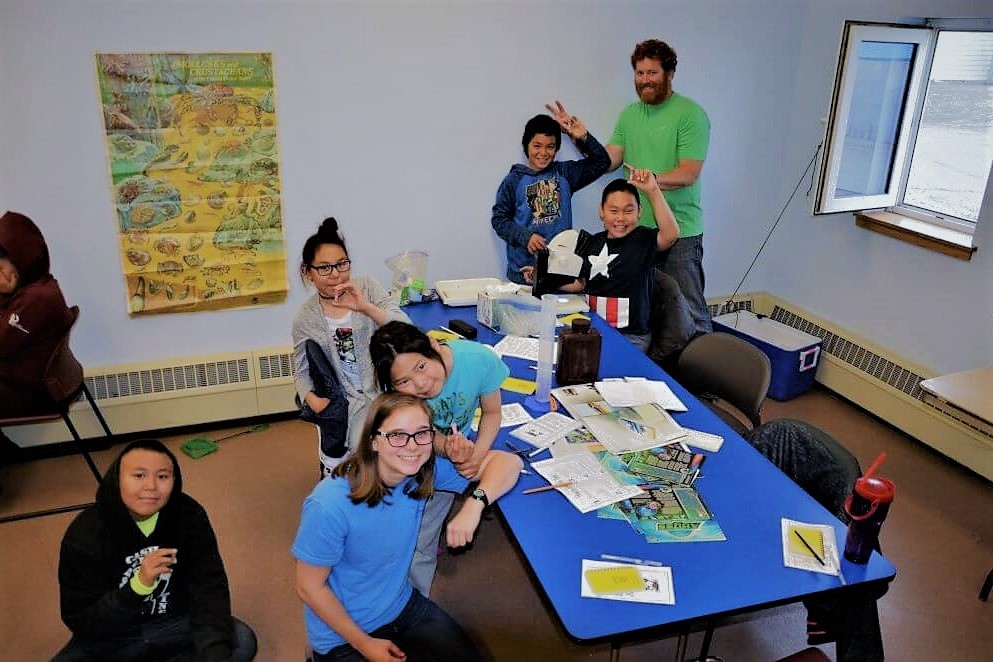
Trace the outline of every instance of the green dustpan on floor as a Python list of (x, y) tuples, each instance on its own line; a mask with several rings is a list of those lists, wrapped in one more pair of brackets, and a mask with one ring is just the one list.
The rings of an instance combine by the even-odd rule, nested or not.
[(215, 452), (218, 448), (218, 443), (224, 440), (258, 431), (264, 430), (268, 428), (268, 424), (258, 424), (248, 429), (213, 440), (201, 437), (191, 439), (183, 443), (181, 447), (182, 452), (193, 459), (197, 459)]

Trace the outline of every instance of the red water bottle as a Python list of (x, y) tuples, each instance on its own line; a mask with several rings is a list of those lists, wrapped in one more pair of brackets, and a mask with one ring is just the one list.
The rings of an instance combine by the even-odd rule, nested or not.
[(875, 471), (886, 457), (884, 452), (874, 462), (866, 473), (856, 480), (852, 492), (847, 498), (845, 504), (845, 511), (851, 519), (847, 534), (844, 552), (845, 558), (852, 563), (863, 564), (867, 563), (873, 550), (877, 548), (879, 532), (895, 495), (895, 486), (889, 479), (873, 477)]

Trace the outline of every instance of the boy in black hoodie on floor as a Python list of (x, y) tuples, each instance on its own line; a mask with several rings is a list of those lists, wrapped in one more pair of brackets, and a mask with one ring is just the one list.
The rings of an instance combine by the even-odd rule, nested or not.
[(256, 654), (256, 640), (251, 628), (231, 616), (228, 583), (213, 530), (203, 507), (182, 491), (182, 477), (176, 457), (158, 440), (145, 439), (129, 443), (107, 471), (97, 491), (96, 504), (79, 514), (68, 528), (61, 545), (59, 568), (61, 615), (74, 637), (54, 659), (59, 662), (83, 660), (218, 660), (251, 661)]

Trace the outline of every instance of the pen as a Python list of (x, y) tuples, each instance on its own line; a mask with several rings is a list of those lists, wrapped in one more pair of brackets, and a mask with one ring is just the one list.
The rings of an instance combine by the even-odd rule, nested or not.
[(837, 568), (837, 576), (842, 586), (846, 586), (847, 582), (843, 574), (839, 557), (838, 557), (836, 549), (832, 559), (833, 563), (835, 563)]
[(824, 566), (825, 564), (824, 560), (820, 556), (800, 533), (798, 529), (793, 529), (793, 531), (807, 549), (814, 557), (820, 565)]
[(531, 475), (531, 472), (525, 469), (521, 469), (520, 472), (520, 474), (529, 475)]
[(548, 450), (548, 448), (546, 447), (540, 447), (533, 451), (529, 453), (528, 454), (528, 458), (533, 457), (544, 451)]
[(509, 441), (506, 441), (505, 443), (508, 449), (512, 452), (516, 454), (526, 453), (530, 450), (523, 448), (519, 447), (515, 445)]
[(558, 488), (571, 486), (574, 481), (564, 481), (540, 487), (526, 489), (522, 491), (522, 494), (530, 494), (553, 490)]
[(445, 331), (453, 334), (460, 338), (465, 339), (465, 336), (462, 335), (445, 326), (439, 324), (438, 328)]
[(601, 554), (601, 559), (605, 560), (612, 561), (659, 567), (663, 567), (663, 564), (657, 561), (634, 558), (630, 557), (607, 554)]

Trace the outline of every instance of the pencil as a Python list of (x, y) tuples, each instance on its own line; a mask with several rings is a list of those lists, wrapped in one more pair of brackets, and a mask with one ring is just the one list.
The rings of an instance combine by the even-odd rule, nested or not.
[(553, 484), (550, 485), (523, 490), (522, 494), (530, 494), (548, 491), (563, 487), (567, 487), (572, 485), (574, 481), (564, 481)]
[(820, 556), (800, 533), (798, 529), (793, 529), (793, 531), (807, 549), (814, 557), (820, 565), (824, 566), (825, 564), (824, 560)]
[(611, 561), (658, 567), (664, 567), (661, 562), (630, 557), (607, 554), (601, 554), (601, 559)]
[(454, 331), (446, 326), (440, 325), (437, 327), (460, 338), (465, 339), (465, 336)]

